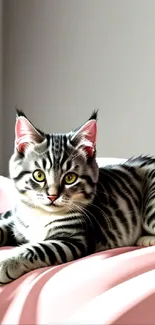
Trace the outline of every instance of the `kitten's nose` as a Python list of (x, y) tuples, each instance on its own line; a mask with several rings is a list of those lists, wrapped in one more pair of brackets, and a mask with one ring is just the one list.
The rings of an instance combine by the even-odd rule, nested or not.
[(52, 202), (56, 200), (58, 196), (56, 195), (49, 195), (48, 198), (48, 200), (49, 198)]

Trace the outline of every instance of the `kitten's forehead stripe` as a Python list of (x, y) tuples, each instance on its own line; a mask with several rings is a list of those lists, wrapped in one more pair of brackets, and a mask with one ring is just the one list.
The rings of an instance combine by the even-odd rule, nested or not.
[(63, 149), (61, 161), (61, 168), (67, 159), (69, 155), (69, 145), (67, 143), (67, 139), (68, 139), (66, 135), (64, 133), (63, 138), (63, 146), (62, 147)]
[(47, 160), (47, 163), (48, 167), (46, 166), (48, 169), (51, 169), (53, 165), (52, 160), (49, 149), (46, 154), (48, 162)]
[(38, 162), (39, 161), (35, 161), (34, 163), (36, 167), (40, 168), (40, 166)]
[(62, 134), (52, 134), (51, 137), (52, 147), (51, 147), (53, 159), (53, 168), (56, 169), (60, 169), (61, 165), (62, 167), (62, 162), (64, 158), (64, 154), (66, 157), (66, 150), (64, 146), (64, 145), (66, 142), (65, 140), (66, 136)]
[(69, 161), (68, 159), (66, 166), (66, 168), (68, 171), (71, 167), (72, 164), (70, 159)]
[(44, 171), (46, 169), (47, 163), (45, 158), (43, 158), (42, 160)]

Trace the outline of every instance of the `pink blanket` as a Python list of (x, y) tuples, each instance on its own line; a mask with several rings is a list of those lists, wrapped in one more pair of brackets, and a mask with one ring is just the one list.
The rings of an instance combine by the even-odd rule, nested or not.
[[(49, 267), (36, 270), (7, 285), (0, 288), (0, 324), (103, 324), (116, 324), (121, 325), (128, 324), (144, 324), (146, 325), (155, 324), (155, 247), (142, 248), (132, 247), (127, 247), (101, 252), (74, 262), (54, 267)], [(0, 177), (0, 194), (1, 210), (11, 207), (15, 199), (13, 192), (13, 188), (9, 180)], [(0, 254), (5, 253), (4, 248), (0, 250)], [(7, 182), (9, 182), (9, 194), (8, 187)]]

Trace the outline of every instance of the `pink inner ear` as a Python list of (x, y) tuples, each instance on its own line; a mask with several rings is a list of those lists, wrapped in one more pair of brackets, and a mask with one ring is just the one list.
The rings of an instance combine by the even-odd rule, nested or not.
[(73, 139), (77, 137), (79, 137), (79, 147), (82, 146), (89, 156), (93, 156), (96, 143), (97, 129), (97, 125), (95, 120), (90, 120), (84, 124), (76, 133), (75, 135), (74, 133)]
[(16, 140), (15, 138), (17, 148), (19, 152), (24, 152), (25, 148), (27, 147), (28, 143), (36, 142), (40, 143), (43, 139), (43, 137), (32, 125), (24, 116), (19, 116), (21, 117), (17, 118), (15, 129)]
[(95, 120), (91, 120), (89, 121), (83, 126), (82, 127), (79, 132), (84, 134), (84, 138), (88, 140), (94, 147), (96, 143), (97, 127), (97, 125)]

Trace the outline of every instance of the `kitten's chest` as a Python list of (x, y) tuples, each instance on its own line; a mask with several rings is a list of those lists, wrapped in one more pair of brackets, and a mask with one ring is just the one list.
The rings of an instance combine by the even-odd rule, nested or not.
[(27, 209), (18, 209), (17, 214), (19, 215), (16, 219), (15, 231), (15, 235), (18, 239), (20, 241), (27, 240), (25, 241), (31, 242), (35, 242), (42, 241), (47, 239), (49, 235), (49, 228), (50, 230), (50, 234), (52, 234), (52, 227), (54, 230), (54, 222), (56, 218), (56, 217), (48, 213), (46, 214), (39, 210), (30, 209), (25, 208)]
[[(31, 223), (30, 221), (28, 227), (24, 230), (24, 234), (27, 240), (32, 242), (32, 241), (36, 242), (41, 241), (47, 239), (48, 235), (48, 227), (46, 226), (49, 222), (48, 218), (46, 217), (39, 218), (35, 217), (37, 218), (32, 218), (37, 220), (32, 220), (31, 218)], [(41, 219), (45, 218), (44, 219), (44, 220)], [(51, 227), (52, 229), (52, 224)]]

